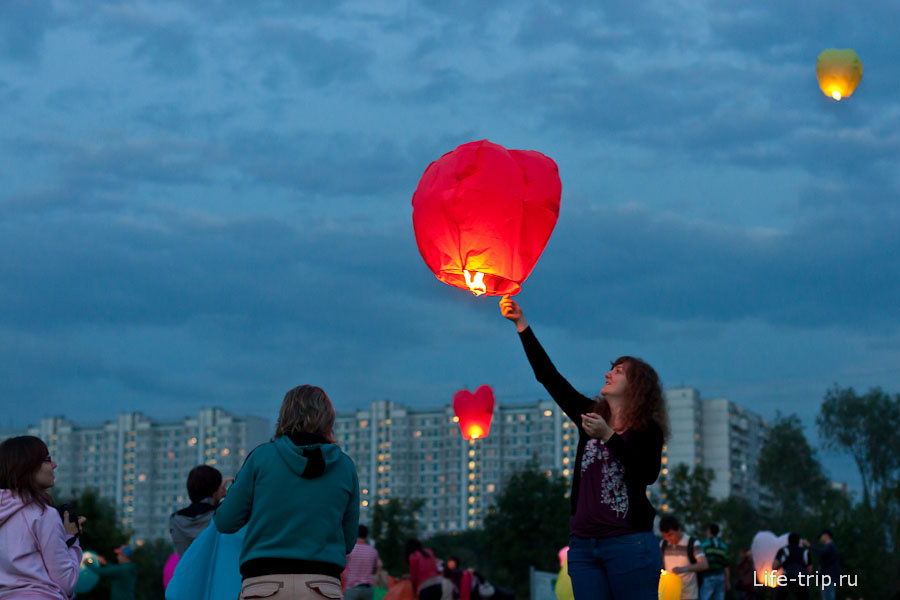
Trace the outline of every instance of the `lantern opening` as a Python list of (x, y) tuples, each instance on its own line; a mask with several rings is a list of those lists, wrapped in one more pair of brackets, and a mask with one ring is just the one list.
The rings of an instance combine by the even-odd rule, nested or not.
[(484, 281), (484, 273), (475, 271), (474, 279), (468, 270), (463, 271), (465, 277), (466, 283), (473, 294), (477, 296), (485, 294), (487, 290)]
[(833, 90), (831, 94), (834, 99), (838, 101), (840, 101), (842, 97), (841, 93), (837, 90)]
[[(436, 277), (443, 282), (461, 289), (471, 291), (476, 295), (498, 296), (519, 294), (521, 287), (518, 282), (484, 271), (456, 269), (447, 269), (436, 272)], [(480, 284), (483, 290), (479, 293), (472, 289), (470, 283), (475, 284)]]
[(477, 439), (483, 436), (483, 430), (481, 426), (477, 425), (470, 426), (468, 431), (470, 439)]

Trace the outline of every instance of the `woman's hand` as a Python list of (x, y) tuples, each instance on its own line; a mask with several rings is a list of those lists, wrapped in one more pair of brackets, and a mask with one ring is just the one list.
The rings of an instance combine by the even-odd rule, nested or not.
[(615, 431), (611, 428), (607, 423), (603, 417), (596, 413), (591, 412), (582, 415), (582, 425), (586, 433), (591, 437), (601, 439), (605, 442), (608, 441)]
[(84, 517), (78, 517), (77, 523), (70, 520), (70, 515), (69, 511), (63, 511), (63, 523), (66, 534), (70, 536), (78, 536), (81, 532), (81, 525), (88, 520)]
[(516, 324), (518, 332), (521, 332), (528, 328), (528, 324), (524, 317), (521, 307), (508, 295), (504, 295), (499, 302), (500, 311), (503, 316)]

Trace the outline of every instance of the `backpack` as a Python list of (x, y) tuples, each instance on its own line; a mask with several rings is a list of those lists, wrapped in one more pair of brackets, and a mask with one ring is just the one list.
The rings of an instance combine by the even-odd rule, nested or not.
[[(697, 559), (695, 553), (695, 543), (699, 543), (698, 539), (689, 535), (687, 549), (687, 553), (690, 564), (697, 564)], [(693, 573), (697, 576), (698, 591), (704, 576), (702, 571)], [(660, 545), (661, 552), (664, 552), (668, 545), (667, 541), (663, 539)]]

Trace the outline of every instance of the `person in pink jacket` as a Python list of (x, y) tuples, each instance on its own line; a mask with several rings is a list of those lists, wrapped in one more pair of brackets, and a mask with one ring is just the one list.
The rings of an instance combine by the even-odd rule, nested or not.
[(44, 442), (34, 436), (21, 436), (4, 440), (0, 446), (0, 599), (34, 600), (39, 599), (67, 600), (72, 597), (78, 578), (82, 551), (77, 541), (83, 517), (76, 522), (71, 521), (68, 511), (64, 512), (62, 520), (53, 505), (47, 491), (55, 484), (54, 471), (56, 467)]

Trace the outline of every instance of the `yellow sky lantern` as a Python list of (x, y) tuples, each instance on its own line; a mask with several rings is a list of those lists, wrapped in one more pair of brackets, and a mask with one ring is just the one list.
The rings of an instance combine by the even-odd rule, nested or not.
[(658, 596), (659, 600), (679, 600), (681, 597), (682, 586), (683, 582), (680, 576), (676, 574), (667, 571), (663, 569), (661, 571), (658, 588)]
[(838, 101), (851, 95), (861, 80), (863, 73), (863, 66), (856, 52), (851, 49), (826, 49), (818, 57), (816, 67), (817, 78), (821, 89), (824, 94)]

